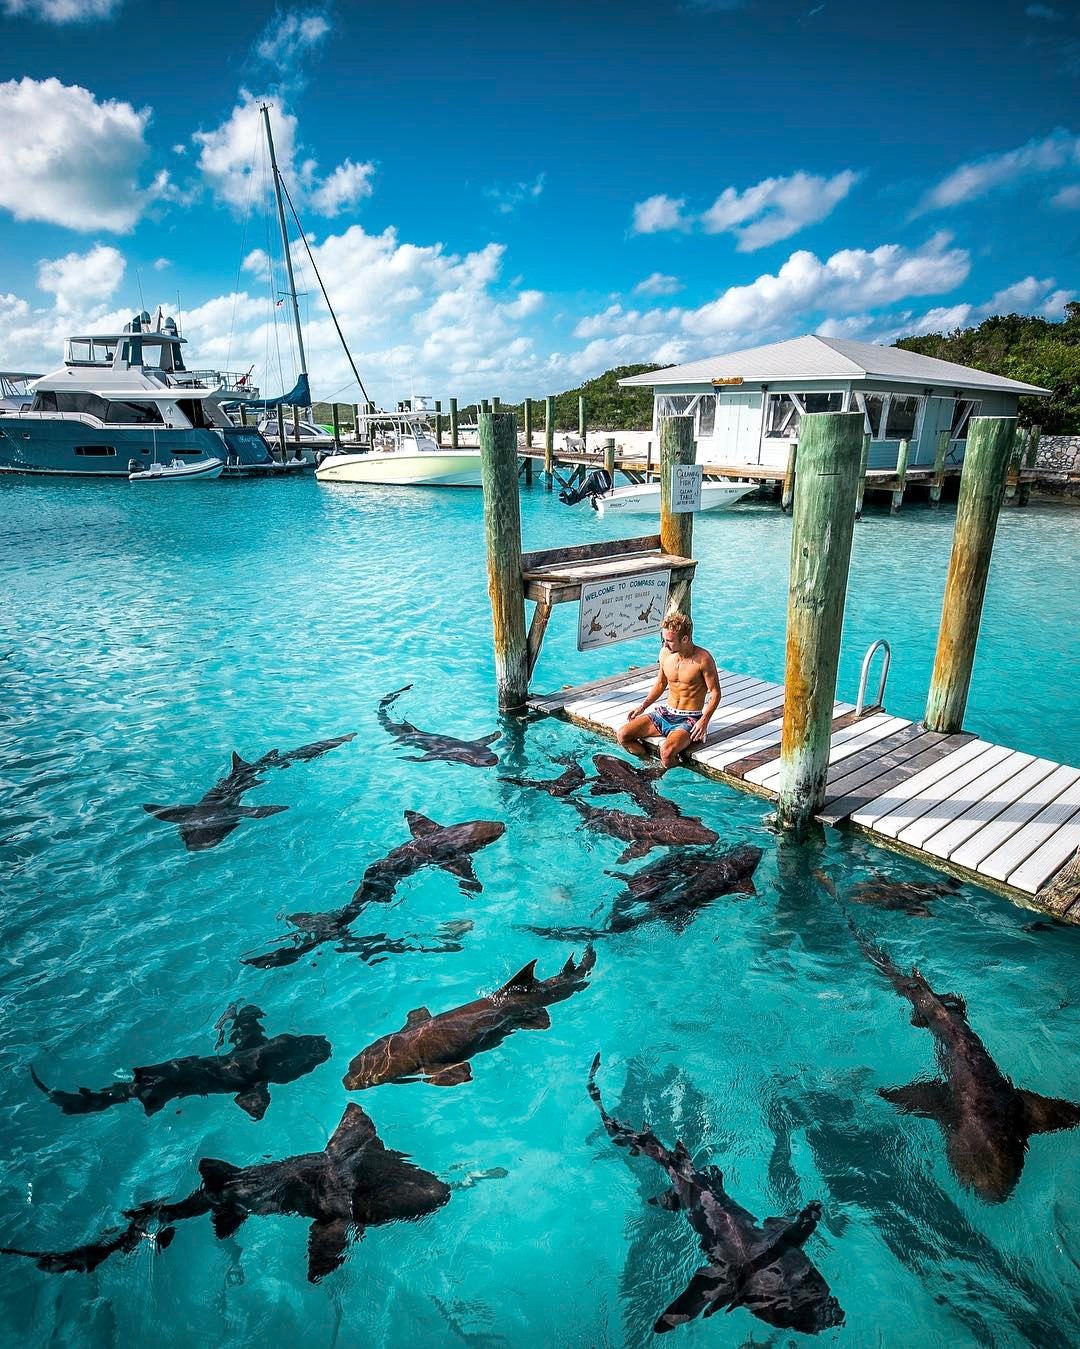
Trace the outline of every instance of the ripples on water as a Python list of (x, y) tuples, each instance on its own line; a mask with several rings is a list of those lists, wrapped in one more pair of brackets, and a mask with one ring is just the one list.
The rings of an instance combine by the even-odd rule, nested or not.
[[(0, 999), (0, 1241), (53, 1250), (90, 1239), (138, 1200), (189, 1193), (204, 1155), (246, 1163), (322, 1148), (346, 1104), (340, 1079), (351, 1056), (423, 1004), (437, 1012), (493, 989), (534, 955), (547, 976), (570, 950), (522, 931), (524, 923), (586, 925), (604, 912), (618, 884), (606, 875), (623, 845), (582, 829), (568, 805), (498, 782), (497, 771), (405, 762), (374, 719), (379, 696), (413, 682), (394, 710), (423, 728), (474, 737), (496, 729), (479, 494), (323, 489), (312, 483), (195, 484), (176, 494), (129, 493), (124, 484), (0, 482), (5, 593), (0, 632), (0, 852), (5, 880)], [(781, 847), (764, 826), (762, 802), (676, 770), (662, 790), (734, 843), (764, 846), (756, 896), (721, 898), (680, 937), (658, 924), (601, 943), (591, 988), (552, 1008), (550, 1031), (520, 1032), (473, 1062), (474, 1082), (452, 1089), (388, 1085), (358, 1097), (385, 1141), (450, 1181), (504, 1167), (506, 1178), (471, 1182), (424, 1222), (373, 1229), (322, 1286), (305, 1282), (307, 1224), (300, 1218), (251, 1219), (228, 1241), (215, 1241), (207, 1217), (183, 1224), (167, 1253), (113, 1259), (89, 1276), (49, 1276), (14, 1258), (0, 1261), (0, 1323), (12, 1343), (105, 1346), (147, 1338), (162, 1344), (635, 1345), (703, 1258), (686, 1221), (643, 1203), (665, 1186), (658, 1169), (611, 1147), (583, 1085), (598, 1048), (608, 1108), (721, 1166), (731, 1193), (761, 1218), (822, 1198), (826, 1215), (809, 1249), (848, 1315), (823, 1341), (856, 1345), (1065, 1344), (1080, 1340), (1080, 1133), (1035, 1137), (1015, 1195), (991, 1208), (957, 1186), (934, 1123), (900, 1116), (875, 1090), (934, 1073), (931, 1037), (908, 1025), (909, 1009), (865, 962), (812, 873), (824, 864), (846, 889), (878, 868), (915, 880), (926, 872), (842, 833), (805, 848)], [(974, 1028), (1020, 1086), (1080, 1101), (1074, 930), (1030, 928), (1032, 915), (967, 886), (924, 920), (864, 908), (857, 916), (903, 967), (917, 961), (935, 988), (965, 994)], [(1080, 522), (1075, 512), (1037, 506), (1002, 516), (969, 714), (972, 729), (1029, 750), (1080, 763), (1080, 733), (1067, 691), (1079, 657)], [(396, 955), (373, 967), (325, 947), (289, 970), (251, 970), (237, 959), (282, 933), (284, 913), (343, 905), (369, 863), (406, 838), (405, 809), (438, 819), (500, 818), (508, 833), (474, 858), (484, 893), (465, 896), (446, 872), (423, 871), (356, 930), (431, 933), (445, 920), (472, 921), (460, 953)], [(863, 649), (880, 634), (894, 644), (889, 710), (919, 715), (931, 663), (953, 517), (912, 506), (898, 521), (873, 510), (856, 532), (840, 691), (852, 697)], [(326, 1033), (334, 1057), (300, 1082), (274, 1087), (268, 1115), (256, 1124), (224, 1097), (178, 1100), (148, 1119), (137, 1104), (68, 1119), (31, 1087), (29, 1063), (54, 1087), (102, 1086), (134, 1065), (214, 1051), (216, 1018), (236, 998), (264, 1008), (267, 1033)], [(781, 677), (789, 524), (773, 508), (750, 505), (697, 522), (699, 635), (726, 668)], [(227, 771), (233, 748), (247, 758), (356, 730), (356, 742), (271, 775), (244, 802), (288, 804), (286, 813), (243, 824), (216, 850), (190, 854), (141, 804), (193, 802)], [(570, 605), (553, 620), (535, 684), (552, 688), (654, 659), (653, 642), (577, 654)], [(545, 776), (547, 755), (602, 747), (576, 729), (548, 720), (506, 731), (496, 748), (511, 772)], [(526, 548), (620, 531), (535, 489), (522, 499)], [(739, 1310), (675, 1332), (684, 1343), (789, 1343)]]

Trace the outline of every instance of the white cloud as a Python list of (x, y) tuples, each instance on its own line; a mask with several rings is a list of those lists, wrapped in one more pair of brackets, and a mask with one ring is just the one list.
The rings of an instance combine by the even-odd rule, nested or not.
[(258, 281), (269, 281), (272, 273), (271, 266), (271, 260), (267, 252), (260, 248), (256, 248), (246, 255), (242, 263), (242, 270), (252, 273)]
[(152, 266), (155, 271), (162, 271), (170, 268), (173, 264), (170, 259), (163, 257), (159, 257), (153, 262)]
[(733, 187), (726, 188), (699, 220), (707, 233), (729, 232), (736, 236), (738, 252), (751, 252), (793, 235), (809, 225), (823, 220), (850, 191), (860, 176), (852, 170), (846, 170), (829, 179), (799, 171), (788, 177), (767, 179), (740, 192)]
[(983, 197), (995, 189), (1009, 186), (1025, 178), (1045, 174), (1080, 165), (1080, 138), (1063, 128), (1057, 128), (1041, 140), (1034, 138), (1016, 149), (962, 164), (927, 192), (916, 210), (916, 214), (935, 209), (941, 209)]
[(21, 221), (37, 220), (86, 232), (105, 230), (126, 233), (134, 227), (148, 200), (137, 184), (137, 174), (148, 151), (144, 136), (151, 110), (137, 110), (127, 103), (111, 100), (99, 102), (87, 88), (64, 85), (54, 78), (38, 81), (28, 78), (0, 84), (0, 143), (4, 148), (4, 169), (0, 176), (0, 205)]
[(502, 214), (512, 214), (523, 204), (538, 198), (543, 192), (546, 176), (546, 172), (541, 172), (530, 182), (518, 182), (511, 185), (494, 185), (483, 189), (484, 195), (493, 203), (496, 210)]
[(658, 194), (636, 204), (633, 209), (633, 232), (643, 234), (672, 230), (687, 230), (691, 222), (682, 215), (682, 209), (685, 205), (685, 198), (674, 199), (662, 194)]
[(326, 11), (295, 12), (283, 17), (279, 11), (269, 23), (255, 44), (255, 54), (262, 60), (275, 66), (289, 65), (321, 43), (330, 31), (331, 26)]
[(372, 195), (373, 189), (370, 180), (375, 171), (373, 163), (368, 162), (357, 164), (348, 158), (311, 193), (310, 200), (315, 209), (324, 216), (330, 217), (335, 216), (344, 208), (355, 205), (361, 199)]
[(111, 18), (125, 0), (3, 0), (4, 13), (13, 17), (27, 17), (55, 25), (87, 23)]
[(677, 277), (659, 272), (653, 272), (634, 287), (633, 293), (643, 295), (665, 295), (675, 293), (682, 288), (682, 284)]
[(1069, 185), (1059, 190), (1052, 199), (1052, 205), (1064, 209), (1080, 209), (1080, 185)]
[(57, 310), (68, 312), (83, 310), (97, 302), (111, 299), (122, 281), (125, 269), (125, 259), (119, 251), (111, 246), (97, 244), (85, 254), (70, 253), (60, 258), (40, 261), (36, 280), (40, 290), (53, 294)]
[[(239, 101), (225, 121), (214, 130), (196, 132), (193, 139), (199, 148), (198, 166), (214, 194), (237, 210), (245, 210), (254, 184), (264, 182), (266, 166), (260, 106), (264, 100), (242, 88)], [(301, 157), (297, 133), (297, 117), (272, 102), (269, 113), (277, 163), (298, 210), (302, 202), (323, 215), (332, 216), (371, 193), (370, 179), (375, 167), (369, 163), (357, 164), (347, 159), (325, 178), (320, 177), (315, 159)]]

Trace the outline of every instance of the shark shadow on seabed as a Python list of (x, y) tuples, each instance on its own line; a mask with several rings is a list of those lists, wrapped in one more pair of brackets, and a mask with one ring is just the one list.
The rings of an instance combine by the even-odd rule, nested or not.
[[(242, 958), (242, 963), (263, 969), (293, 964), (324, 943), (335, 943), (337, 949), (347, 951), (355, 949), (362, 954), (365, 942), (390, 940), (380, 933), (373, 938), (353, 937), (348, 929), (369, 904), (390, 904), (400, 882), (429, 866), (441, 868), (455, 877), (463, 893), (474, 894), (483, 890), (471, 862), (471, 854), (502, 837), (507, 827), (500, 821), (475, 820), (444, 827), (418, 812), (405, 811), (411, 838), (368, 866), (350, 902), (338, 910), (322, 912), (296, 912), (286, 916), (286, 921), (297, 931), (271, 952)], [(406, 944), (387, 950), (420, 950)]]
[(123, 1212), (128, 1225), (103, 1234), (98, 1240), (63, 1252), (41, 1252), (12, 1247), (0, 1248), (0, 1254), (29, 1257), (45, 1272), (90, 1272), (113, 1254), (133, 1251), (150, 1235), (159, 1250), (172, 1244), (176, 1223), (210, 1212), (215, 1236), (221, 1240), (233, 1235), (248, 1217), (292, 1214), (309, 1219), (308, 1278), (314, 1284), (343, 1263), (350, 1239), (362, 1237), (366, 1228), (394, 1221), (420, 1219), (449, 1201), (451, 1189), (435, 1175), (413, 1164), (404, 1154), (385, 1148), (371, 1120), (360, 1107), (350, 1103), (323, 1151), (246, 1167), (206, 1157), (198, 1162), (201, 1185), (180, 1202), (152, 1201)]
[(724, 852), (689, 850), (666, 854), (632, 874), (613, 872), (606, 873), (626, 882), (626, 887), (615, 898), (603, 927), (543, 927), (526, 925), (524, 929), (546, 938), (576, 941), (591, 940), (632, 931), (638, 927), (656, 921), (664, 922), (675, 935), (683, 935), (699, 912), (721, 896), (729, 893), (754, 894), (753, 875), (762, 856), (761, 848), (744, 845)]
[[(808, 1152), (831, 1198), (831, 1230), (840, 1235), (849, 1220), (873, 1227), (896, 1260), (918, 1280), (927, 1296), (963, 1327), (968, 1342), (984, 1345), (1022, 1343), (1041, 1349), (1060, 1349), (1060, 1345), (1080, 1343), (1080, 1315), (1066, 1285), (998, 1249), (972, 1222), (955, 1200), (937, 1183), (919, 1152), (911, 1147), (882, 1109), (866, 1106), (873, 1097), (870, 1070), (858, 1069), (827, 1091), (802, 1083), (794, 1095), (778, 1084), (766, 1088), (763, 1105), (766, 1122), (774, 1141), (767, 1171), (772, 1188), (787, 1203), (796, 1203), (801, 1186), (793, 1162), (794, 1151)], [(941, 1326), (941, 1342), (961, 1342), (956, 1326)]]
[(132, 1080), (115, 1082), (99, 1091), (80, 1086), (74, 1093), (48, 1088), (30, 1066), (33, 1083), (67, 1115), (96, 1113), (133, 1099), (141, 1103), (147, 1116), (159, 1112), (169, 1101), (195, 1095), (233, 1094), (235, 1103), (256, 1121), (262, 1118), (270, 1103), (269, 1083), (287, 1084), (312, 1071), (331, 1056), (331, 1044), (324, 1036), (283, 1034), (267, 1039), (261, 1024), (265, 1013), (251, 1004), (239, 1008), (234, 1004), (220, 1017), (218, 1048), (224, 1043), (226, 1024), (231, 1025), (228, 1036), (232, 1049), (223, 1055), (187, 1056), (132, 1069)]
[(596, 1054), (588, 1077), (588, 1090), (599, 1111), (606, 1131), (616, 1146), (628, 1149), (631, 1156), (645, 1155), (665, 1171), (672, 1186), (654, 1201), (668, 1211), (683, 1212), (697, 1235), (708, 1262), (695, 1273), (684, 1290), (655, 1319), (653, 1329), (660, 1334), (698, 1318), (742, 1307), (767, 1324), (812, 1335), (844, 1323), (844, 1314), (824, 1278), (802, 1250), (823, 1215), (821, 1203), (811, 1202), (792, 1218), (772, 1217), (760, 1222), (725, 1191), (722, 1172), (715, 1165), (699, 1171), (682, 1139), (669, 1150), (645, 1122), (637, 1131), (608, 1115), (595, 1080), (601, 1058)]
[(308, 762), (353, 739), (355, 732), (346, 735), (301, 746), (283, 754), (274, 749), (252, 762), (244, 761), (234, 750), (229, 773), (213, 785), (198, 802), (190, 805), (144, 804), (142, 808), (157, 819), (177, 825), (182, 840), (189, 851), (203, 851), (217, 846), (245, 820), (267, 818), (288, 809), (286, 805), (245, 806), (241, 804), (243, 795), (266, 782), (263, 774), (272, 769), (284, 769), (296, 762)]
[(576, 964), (572, 954), (558, 973), (544, 980), (536, 979), (534, 959), (492, 994), (434, 1016), (425, 1006), (410, 1011), (403, 1027), (377, 1040), (354, 1057), (342, 1082), (347, 1090), (362, 1090), (390, 1082), (421, 1081), (446, 1088), (473, 1080), (470, 1060), (474, 1055), (494, 1048), (516, 1030), (548, 1030), (551, 1023), (546, 1007), (569, 997), (588, 986), (588, 979), (595, 962), (595, 952), (590, 945)]
[(395, 722), (391, 719), (387, 710), (404, 693), (412, 688), (411, 684), (383, 697), (377, 708), (377, 717), (384, 730), (403, 745), (420, 751), (418, 755), (404, 756), (408, 761), (421, 762), (440, 760), (478, 767), (489, 767), (498, 763), (498, 758), (488, 747), (502, 736), (500, 731), (471, 741), (465, 741), (452, 736), (421, 731), (408, 721)]

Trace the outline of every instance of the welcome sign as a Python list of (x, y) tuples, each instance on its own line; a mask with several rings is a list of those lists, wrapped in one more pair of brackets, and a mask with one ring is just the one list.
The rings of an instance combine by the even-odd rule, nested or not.
[(659, 632), (667, 608), (671, 574), (669, 569), (643, 575), (609, 578), (582, 585), (579, 608), (578, 651), (585, 651)]

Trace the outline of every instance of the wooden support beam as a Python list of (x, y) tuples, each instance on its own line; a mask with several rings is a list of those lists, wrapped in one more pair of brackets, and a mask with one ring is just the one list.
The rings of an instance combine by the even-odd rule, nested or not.
[(524, 444), (526, 451), (532, 448), (533, 431), (532, 412), (532, 398), (525, 398), (523, 402), (523, 414)]
[[(692, 558), (693, 513), (674, 514), (671, 509), (673, 472), (676, 464), (690, 465), (695, 462), (694, 418), (690, 416), (674, 416), (660, 418), (660, 545), (662, 552), (685, 558)], [(679, 610), (691, 616), (691, 579), (672, 586), (669, 596), (668, 612)]]
[(645, 469), (645, 480), (648, 481), (652, 471), (653, 441), (650, 439), (647, 443), (647, 447)]
[(528, 672), (524, 596), (521, 562), (520, 506), (517, 487), (516, 422), (513, 414), (480, 413), (479, 426), (485, 535), (487, 548), (489, 593), (492, 607), (497, 694), (500, 709), (510, 711), (522, 708), (527, 698)]
[(490, 401), (490, 410), (494, 413), (498, 413), (501, 409), (501, 400), (499, 396), (493, 396)]
[(962, 730), (996, 526), (1004, 489), (1004, 477), (1013, 442), (1016, 418), (982, 417), (971, 419), (961, 479), (954, 536), (934, 665), (926, 708), (925, 723), (930, 730), (957, 732)]
[(785, 705), (781, 742), (778, 823), (799, 835), (807, 830), (824, 802), (841, 633), (855, 514), (859, 456), (864, 423), (862, 413), (821, 413), (804, 415), (800, 421), (798, 481), (794, 499), (786, 644)]
[(605, 438), (603, 449), (603, 462), (604, 468), (612, 482), (614, 481), (615, 445), (615, 440), (613, 437)]
[(945, 462), (950, 439), (950, 430), (941, 430), (938, 435), (933, 471), (933, 478), (929, 493), (930, 505), (935, 508), (939, 508), (945, 476)]
[(578, 435), (582, 442), (582, 448), (584, 451), (587, 447), (587, 434), (586, 405), (584, 395), (579, 395), (578, 402)]
[(294, 405), (292, 411), (292, 424), (294, 447), (294, 453), (298, 459), (300, 456), (300, 408)]
[(555, 400), (553, 396), (547, 396), (545, 402), (544, 474), (546, 490), (550, 492), (553, 488), (554, 470), (554, 444)]
[(335, 402), (331, 404), (333, 434), (334, 444), (337, 451), (341, 451), (340, 430), (340, 418), (339, 405)]
[(280, 461), (284, 463), (286, 459), (285, 417), (284, 406), (279, 403), (277, 409), (278, 449)]
[(860, 521), (862, 517), (867, 470), (871, 437), (869, 433), (864, 433), (862, 439), (855, 509), (855, 519)]
[(781, 508), (784, 514), (791, 510), (794, 495), (798, 442), (792, 441), (789, 447), (787, 462), (781, 497)]
[(1020, 464), (1025, 454), (1026, 448), (1023, 429), (1017, 425), (1015, 430), (1007, 467), (1003, 503), (1010, 506), (1016, 504), (1019, 481)]
[(909, 439), (900, 439), (898, 450), (896, 465), (897, 485), (892, 492), (891, 509), (892, 514), (898, 513), (902, 504), (905, 490), (909, 452)]
[(443, 423), (442, 408), (441, 400), (435, 400), (435, 438), (437, 446), (441, 448), (442, 444)]
[(527, 677), (531, 681), (539, 656), (545, 632), (552, 610), (552, 603), (540, 600), (536, 603), (534, 609), (527, 636)]
[[(1037, 466), (1039, 443), (1041, 436), (1041, 425), (1036, 424), (1031, 427), (1024, 463), (1024, 469), (1035, 470)], [(1030, 499), (1031, 484), (1030, 480), (1022, 480), (1019, 486), (1019, 505), (1026, 506)]]
[(449, 413), (450, 447), (455, 450), (459, 448), (458, 398), (449, 398)]

